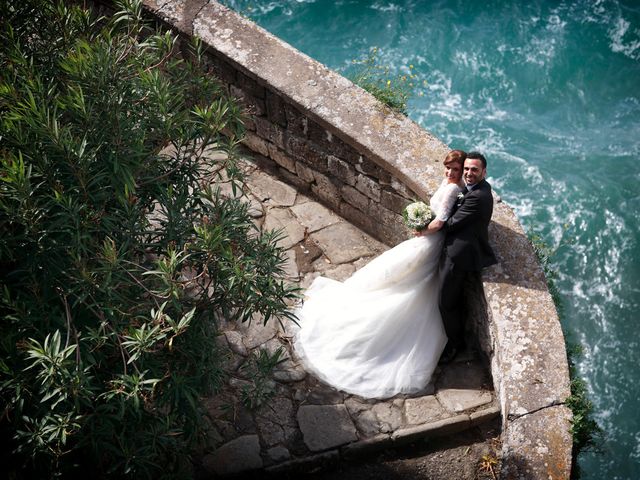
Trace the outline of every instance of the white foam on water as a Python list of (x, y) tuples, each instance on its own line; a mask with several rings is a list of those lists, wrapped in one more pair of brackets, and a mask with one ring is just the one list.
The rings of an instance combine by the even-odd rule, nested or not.
[[(617, 53), (621, 53), (630, 58), (636, 60), (640, 59), (640, 39), (637, 38), (639, 33), (639, 29), (634, 29), (630, 32), (630, 23), (622, 17), (618, 17), (616, 20), (614, 25), (609, 29), (608, 33), (610, 41), (610, 47), (613, 52)], [(634, 36), (637, 37), (633, 39), (631, 38), (625, 39), (625, 37), (630, 37)]]
[[(258, 15), (267, 15), (274, 11), (279, 10), (282, 14), (286, 16), (290, 16), (293, 14), (293, 10), (289, 7), (282, 1), (274, 1), (270, 2), (258, 2), (249, 4), (246, 8), (250, 15), (255, 15), (257, 11)], [(244, 11), (233, 3), (227, 2), (237, 11), (241, 13)]]
[(403, 7), (399, 5), (395, 4), (391, 2), (376, 2), (368, 7), (374, 10), (384, 12), (398, 12), (403, 11)]
[(631, 454), (631, 458), (640, 461), (640, 432), (639, 432), (635, 434), (634, 439), (634, 445), (633, 450)]
[(436, 98), (436, 101), (431, 101), (423, 111), (425, 113), (417, 112), (423, 115), (423, 118), (434, 116), (444, 118), (448, 123), (453, 122), (461, 122), (472, 118), (473, 113), (463, 105), (463, 100), (460, 94), (454, 93), (452, 79), (439, 70), (433, 70), (429, 76), (429, 81), (426, 88), (430, 95)]

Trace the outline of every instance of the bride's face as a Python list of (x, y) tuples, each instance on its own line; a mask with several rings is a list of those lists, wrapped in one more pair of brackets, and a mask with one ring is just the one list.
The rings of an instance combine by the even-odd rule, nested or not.
[(445, 165), (445, 176), (449, 183), (459, 183), (462, 175), (462, 167), (457, 163), (452, 163), (448, 165)]

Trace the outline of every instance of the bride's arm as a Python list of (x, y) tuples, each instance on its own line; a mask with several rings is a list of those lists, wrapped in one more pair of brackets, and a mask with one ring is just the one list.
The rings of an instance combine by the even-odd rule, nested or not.
[(437, 218), (432, 221), (429, 224), (427, 228), (427, 232), (432, 233), (439, 231), (444, 225), (446, 222), (442, 220), (438, 220)]
[(424, 231), (419, 233), (419, 235), (428, 235), (436, 232), (443, 228), (443, 227), (450, 216), (458, 194), (460, 190), (455, 184), (449, 184), (445, 187), (447, 190), (442, 201), (441, 210), (434, 220), (432, 220)]

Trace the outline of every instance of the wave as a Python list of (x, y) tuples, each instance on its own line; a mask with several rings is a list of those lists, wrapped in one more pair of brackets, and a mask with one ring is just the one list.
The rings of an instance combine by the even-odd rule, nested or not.
[(636, 38), (625, 41), (625, 37), (629, 37), (633, 35), (638, 36), (638, 29), (634, 29), (633, 32), (629, 32), (630, 22), (621, 17), (619, 17), (614, 25), (609, 30), (610, 45), (612, 52), (621, 53), (630, 58), (636, 60), (640, 59), (640, 39)]
[(371, 9), (383, 12), (399, 12), (404, 10), (402, 6), (398, 5), (399, 4), (391, 3), (376, 2), (368, 7)]

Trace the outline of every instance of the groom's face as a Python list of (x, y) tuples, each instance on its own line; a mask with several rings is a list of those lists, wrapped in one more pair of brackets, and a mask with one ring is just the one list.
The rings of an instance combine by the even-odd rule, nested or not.
[(486, 174), (486, 170), (483, 166), (482, 161), (478, 159), (466, 159), (464, 163), (464, 169), (463, 173), (465, 184), (470, 185), (474, 185), (484, 179)]

